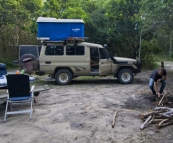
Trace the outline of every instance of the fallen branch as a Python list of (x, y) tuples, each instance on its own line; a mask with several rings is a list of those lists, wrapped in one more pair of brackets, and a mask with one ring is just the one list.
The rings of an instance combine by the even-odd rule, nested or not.
[(163, 120), (159, 123), (159, 127), (160, 126), (165, 122), (169, 121), (169, 119), (165, 119)]
[(156, 119), (152, 120), (151, 124), (156, 124), (157, 122), (157, 124), (164, 120), (165, 119)]
[(151, 114), (141, 126), (140, 129), (142, 130), (146, 127), (147, 123), (151, 120), (152, 117)]
[(173, 120), (170, 121), (166, 123), (161, 124), (160, 127), (158, 124), (157, 128), (161, 128), (166, 126), (171, 125), (173, 124)]
[(173, 112), (173, 108), (163, 107), (157, 107), (153, 109), (156, 110), (164, 110), (165, 112), (164, 113), (160, 113), (159, 115), (165, 118), (167, 118), (171, 119), (172, 117)]
[(117, 115), (117, 111), (118, 112), (117, 110), (114, 114), (113, 118), (112, 127), (113, 129), (115, 125), (115, 119)]
[(159, 114), (159, 116), (157, 115), (156, 114), (155, 119), (162, 119), (163, 117), (162, 118)]
[(156, 111), (163, 110), (167, 110), (172, 111), (173, 109), (168, 107), (157, 107), (153, 109)]
[(159, 106), (161, 104), (163, 100), (166, 96), (167, 94), (165, 92), (158, 104)]
[(148, 112), (141, 114), (140, 113), (140, 118), (143, 119), (151, 115), (157, 114), (163, 112), (161, 111), (150, 111), (152, 112)]
[(155, 118), (155, 113), (152, 118), (148, 123), (149, 124), (151, 124)]

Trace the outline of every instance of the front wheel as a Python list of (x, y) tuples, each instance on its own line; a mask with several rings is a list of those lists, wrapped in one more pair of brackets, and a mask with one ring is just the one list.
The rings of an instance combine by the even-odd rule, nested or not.
[(118, 79), (120, 83), (124, 84), (128, 84), (132, 82), (134, 77), (133, 72), (129, 69), (124, 69), (120, 70), (120, 72), (118, 74)]
[(65, 69), (62, 69), (58, 71), (55, 76), (56, 82), (61, 85), (66, 85), (71, 83), (72, 79), (72, 75), (70, 71)]

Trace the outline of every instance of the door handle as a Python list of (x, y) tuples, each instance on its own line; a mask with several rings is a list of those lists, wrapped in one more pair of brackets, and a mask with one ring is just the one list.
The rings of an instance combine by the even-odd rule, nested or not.
[(45, 61), (45, 64), (51, 64), (51, 61)]

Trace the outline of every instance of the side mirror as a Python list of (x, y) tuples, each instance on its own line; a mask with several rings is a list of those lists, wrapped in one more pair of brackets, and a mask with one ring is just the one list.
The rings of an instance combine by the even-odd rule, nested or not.
[(104, 44), (104, 47), (107, 48), (107, 44)]

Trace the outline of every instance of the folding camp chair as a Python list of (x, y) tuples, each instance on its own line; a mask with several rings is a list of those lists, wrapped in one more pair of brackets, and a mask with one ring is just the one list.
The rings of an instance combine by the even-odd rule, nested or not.
[[(33, 106), (34, 103), (32, 102), (34, 101), (33, 98), (34, 84), (31, 89), (30, 91), (30, 84), (29, 77), (28, 75), (20, 74), (9, 74), (7, 75), (6, 76), (7, 80), (8, 94), (9, 95), (7, 99), (5, 114), (4, 119), (4, 123), (6, 120), (6, 116), (10, 114), (17, 114), (30, 113), (30, 119), (32, 118)], [(30, 109), (28, 110), (8, 111), (8, 105), (10, 102), (11, 110), (12, 110), (12, 104), (15, 103), (13, 104), (18, 103), (16, 104), (28, 103), (26, 102), (30, 103)]]

